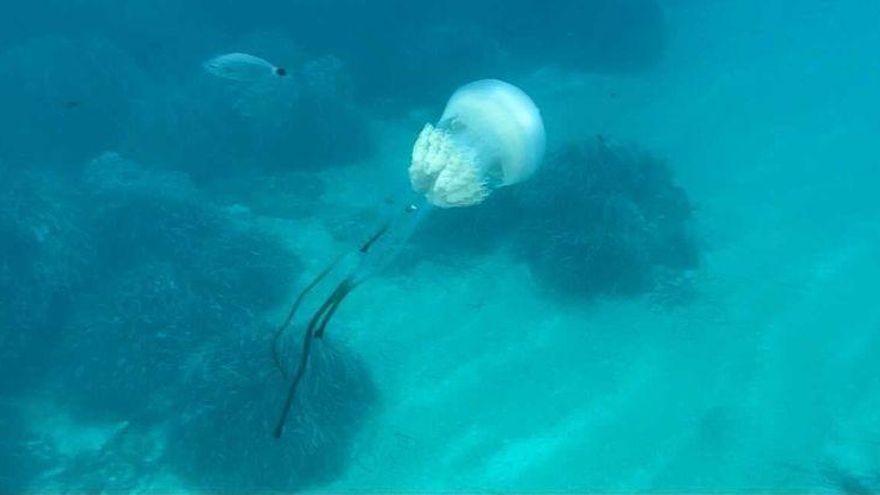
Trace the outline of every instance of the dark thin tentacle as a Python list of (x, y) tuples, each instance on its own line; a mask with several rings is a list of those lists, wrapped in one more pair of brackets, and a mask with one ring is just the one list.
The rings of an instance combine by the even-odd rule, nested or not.
[(341, 291), (339, 293), (333, 305), (326, 311), (322, 320), (315, 333), (314, 338), (319, 339), (323, 338), (325, 330), (330, 320), (344, 299), (356, 288), (357, 284), (349, 279), (343, 282), (344, 286), (340, 286)]
[(384, 235), (386, 234), (391, 226), (390, 222), (386, 223), (375, 232), (358, 250), (362, 253), (367, 253), (372, 245), (377, 241)]
[(287, 417), (292, 406), (293, 402), (299, 383), (304, 375), (307, 367), (314, 331), (317, 324), (322, 321), (325, 314), (330, 308), (338, 305), (339, 294), (348, 293), (348, 278), (345, 281), (341, 282), (313, 316), (310, 321), (304, 337), (302, 352), (297, 370), (292, 380), (278, 421), (275, 428), (274, 433), (274, 438), (280, 438), (283, 432)]
[(326, 267), (301, 291), (292, 305), (284, 322), (276, 329), (272, 342), (272, 355), (275, 365), (284, 377), (287, 378), (288, 372), (282, 363), (279, 346), (282, 337), (287, 328), (289, 328), (298, 309), (309, 292), (317, 286), (340, 262), (344, 255), (340, 255), (335, 259)]

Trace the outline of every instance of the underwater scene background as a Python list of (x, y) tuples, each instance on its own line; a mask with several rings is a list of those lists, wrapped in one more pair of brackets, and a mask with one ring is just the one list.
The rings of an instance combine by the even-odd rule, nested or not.
[[(870, 493), (880, 491), (880, 208), (876, 205), (880, 162), (880, 1), (650, 0), (474, 0), (418, 1), (312, 0), (40, 0), (6, 4), (0, 20), (0, 493), (463, 492), (769, 492)], [(289, 381), (273, 365), (272, 339), (297, 294), (339, 254), (356, 248), (382, 223), (390, 202), (407, 194), (410, 151), (423, 124), (436, 121), (456, 87), (481, 78), (499, 78), (523, 88), (541, 109), (547, 135), (547, 158), (532, 180), (500, 189), (477, 207), (431, 210), (393, 264), (350, 294), (316, 345), (282, 439), (272, 435)], [(254, 88), (208, 75), (203, 61), (227, 52), (252, 53), (288, 70), (289, 84)], [(304, 322), (296, 320), (282, 342), (284, 361), (298, 360)]]

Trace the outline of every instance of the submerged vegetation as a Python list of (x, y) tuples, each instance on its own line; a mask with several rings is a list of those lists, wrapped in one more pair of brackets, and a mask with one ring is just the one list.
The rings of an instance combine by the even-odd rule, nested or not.
[[(135, 474), (153, 473), (151, 466), (169, 466), (191, 486), (209, 490), (292, 489), (331, 479), (346, 463), (345, 449), (375, 399), (370, 380), (356, 357), (331, 340), (315, 358), (311, 379), (291, 422), (288, 442), (273, 441), (267, 420), (280, 406), (281, 381), (268, 361), (271, 327), (264, 316), (282, 301), (300, 270), (295, 255), (247, 215), (229, 211), (202, 195), (184, 174), (148, 170), (112, 152), (89, 162), (79, 180), (62, 182), (56, 174), (24, 173), (0, 193), (0, 229), (4, 234), (0, 291), (3, 295), (0, 326), (18, 331), (2, 333), (0, 372), (6, 394), (37, 390), (52, 397), (74, 417), (119, 424), (119, 429), (105, 434), (96, 449), (70, 455), (54, 444), (48, 431), (34, 433), (45, 456), (72, 457), (46, 483), (84, 491), (129, 489)], [(37, 456), (13, 440), (2, 444), (3, 455)], [(165, 431), (169, 440), (156, 443), (154, 431)], [(254, 479), (253, 472), (274, 474)], [(27, 469), (11, 476), (28, 476)]]
[(519, 192), (527, 214), (523, 225), (517, 229), (516, 249), (529, 263), (538, 279), (568, 294), (588, 294), (633, 295), (656, 288), (661, 279), (681, 276), (682, 272), (697, 267), (699, 250), (691, 231), (692, 208), (686, 192), (676, 185), (666, 164), (644, 151), (634, 147), (611, 144), (600, 138), (564, 148), (551, 158), (532, 186)]

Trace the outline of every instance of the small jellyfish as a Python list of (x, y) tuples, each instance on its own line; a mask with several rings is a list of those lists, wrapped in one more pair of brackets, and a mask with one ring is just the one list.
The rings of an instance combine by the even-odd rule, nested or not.
[(248, 83), (262, 82), (273, 78), (284, 77), (288, 74), (285, 68), (276, 66), (261, 58), (248, 54), (235, 52), (218, 56), (210, 59), (203, 64), (204, 69), (211, 74), (221, 78)]

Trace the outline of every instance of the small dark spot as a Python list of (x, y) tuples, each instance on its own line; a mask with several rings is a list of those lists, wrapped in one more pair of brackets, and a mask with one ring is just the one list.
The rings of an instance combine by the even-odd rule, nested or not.
[(285, 68), (281, 67), (277, 67), (274, 72), (275, 72), (276, 75), (280, 77), (283, 77), (287, 75), (287, 71)]
[(63, 107), (66, 109), (71, 109), (78, 108), (81, 104), (81, 102), (76, 100), (68, 100), (63, 103)]
[(610, 91), (608, 95), (610, 99), (616, 99), (620, 96), (619, 95), (617, 92), (613, 91)]

